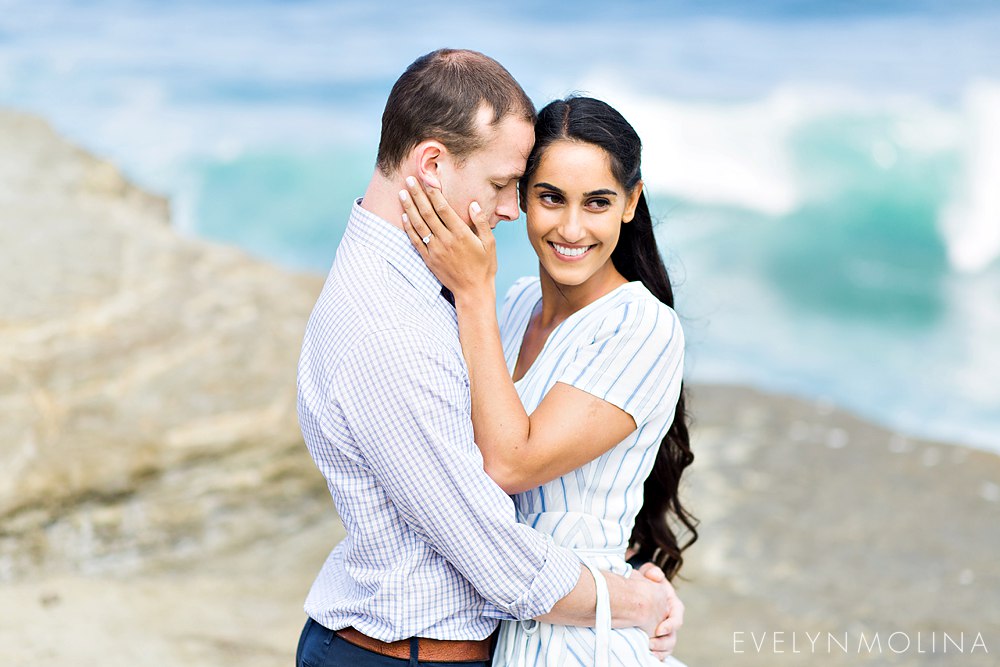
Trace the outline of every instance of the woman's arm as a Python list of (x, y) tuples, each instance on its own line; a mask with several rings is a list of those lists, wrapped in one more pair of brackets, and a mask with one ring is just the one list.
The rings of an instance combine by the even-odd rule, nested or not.
[[(482, 219), (478, 210), (470, 209), (475, 232), (449, 207), (439, 189), (428, 187), (426, 192), (415, 183), (408, 185), (408, 196), (401, 198), (407, 219), (403, 226), (430, 269), (455, 296), (461, 344), (469, 372), (475, 440), (483, 455), (485, 471), (509, 494), (525, 491), (582, 466), (612, 448), (636, 428), (634, 419), (619, 407), (569, 385), (557, 382), (530, 416), (526, 413), (507, 369), (496, 316), (495, 273), (495, 243), (487, 220)], [(431, 239), (427, 245), (421, 240), (430, 233)]]
[(623, 439), (636, 428), (633, 418), (618, 407), (567, 384), (556, 383), (531, 415), (526, 413), (507, 368), (502, 349), (494, 304), (487, 299), (461, 299), (456, 295), (460, 337), (469, 372), (472, 398), (472, 413), (476, 442), (482, 452), (486, 471), (508, 493), (519, 493), (561, 476), (597, 458)]

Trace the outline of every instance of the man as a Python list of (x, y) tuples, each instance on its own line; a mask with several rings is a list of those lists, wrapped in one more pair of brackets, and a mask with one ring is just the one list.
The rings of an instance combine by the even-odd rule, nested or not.
[(377, 665), (461, 663), (486, 666), (490, 660), (490, 639), (499, 619), (541, 619), (555, 624), (594, 625), (597, 592), (607, 586), (616, 627), (641, 626), (653, 639), (650, 646), (661, 652), (671, 649), (683, 609), (661, 571), (644, 567), (645, 577), (593, 576), (573, 553), (516, 521), (511, 501), (483, 471), (482, 458), (473, 440), (468, 380), (450, 296), (425, 265), (402, 229), (399, 193), (408, 177), (437, 185), (455, 210), (489, 216), (491, 225), (517, 218), (516, 184), (533, 143), (534, 106), (503, 66), (477, 52), (438, 50), (416, 60), (394, 85), (385, 108), (376, 170), (362, 200), (355, 202), (345, 235), (306, 332), (299, 367), (299, 418), (309, 451), (326, 479), (348, 535), (331, 553), (315, 581), (304, 607), (309, 616), (299, 642), (297, 665)]

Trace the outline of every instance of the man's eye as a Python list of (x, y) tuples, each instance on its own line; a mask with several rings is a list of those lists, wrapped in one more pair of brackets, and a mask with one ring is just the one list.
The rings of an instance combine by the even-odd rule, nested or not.
[(504, 184), (500, 184), (493, 182), (492, 184), (494, 188), (498, 191), (503, 190), (505, 186)]

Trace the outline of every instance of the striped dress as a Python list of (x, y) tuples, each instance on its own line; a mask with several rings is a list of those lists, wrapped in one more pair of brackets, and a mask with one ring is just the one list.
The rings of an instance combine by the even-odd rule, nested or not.
[[(518, 519), (550, 537), (557, 544), (572, 548), (588, 566), (627, 576), (632, 571), (623, 559), (636, 515), (641, 507), (644, 482), (651, 470), (660, 443), (672, 422), (682, 380), (684, 339), (677, 314), (651, 294), (640, 282), (628, 282), (567, 318), (550, 335), (536, 360), (515, 386), (527, 412), (532, 413), (556, 382), (569, 384), (622, 408), (634, 418), (638, 429), (600, 457), (563, 476), (515, 497)], [(503, 622), (493, 664), (511, 667), (553, 665), (663, 665), (649, 654), (647, 637), (641, 629), (610, 630), (610, 611), (599, 586), (598, 597), (598, 629), (557, 626), (533, 621)], [(529, 319), (542, 295), (538, 278), (522, 278), (509, 290), (502, 309), (500, 327), (507, 367), (512, 376)]]

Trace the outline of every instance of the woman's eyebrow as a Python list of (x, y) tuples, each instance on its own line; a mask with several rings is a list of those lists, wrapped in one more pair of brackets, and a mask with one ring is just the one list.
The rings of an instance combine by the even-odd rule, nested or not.
[[(586, 197), (601, 195), (610, 195), (617, 196), (618, 192), (612, 189), (605, 188), (584, 193), (585, 198)], [(533, 187), (554, 191), (559, 194), (564, 194), (563, 190), (551, 184), (544, 182), (539, 182)]]

